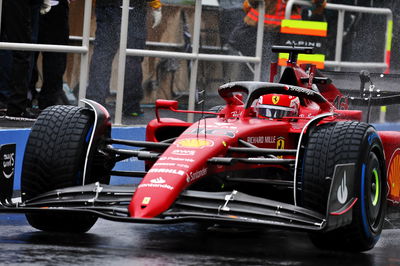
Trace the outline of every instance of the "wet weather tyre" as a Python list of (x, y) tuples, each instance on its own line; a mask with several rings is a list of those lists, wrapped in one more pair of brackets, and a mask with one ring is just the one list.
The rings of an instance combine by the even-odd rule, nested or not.
[(323, 249), (331, 249), (351, 251), (365, 251), (373, 248), (380, 236), (386, 211), (386, 196), (387, 192), (385, 163), (382, 144), (377, 132), (372, 126), (362, 122), (346, 121), (348, 122), (329, 123), (318, 126), (310, 135), (305, 151), (303, 161), (302, 188), (302, 205), (306, 208), (318, 211), (325, 216), (327, 208), (328, 197), (335, 166), (339, 164), (354, 164), (355, 173), (348, 182), (354, 186), (354, 196), (358, 199), (353, 208), (353, 213), (351, 223), (345, 226), (323, 233), (311, 233), (310, 238), (314, 245)]
[[(55, 189), (68, 187), (82, 185), (83, 181), (83, 168), (89, 141), (93, 126), (94, 116), (92, 111), (80, 107), (72, 106), (53, 106), (44, 110), (38, 118), (31, 130), (26, 147), (23, 163), (21, 181), (22, 200), (25, 201), (33, 198), (38, 195)], [(58, 213), (30, 213), (26, 214), (28, 222), (34, 227), (43, 231), (62, 232), (86, 232), (93, 226), (97, 219), (96, 216), (78, 213)], [(98, 181), (102, 183), (109, 183), (109, 176), (103, 174), (103, 178), (95, 175), (89, 176), (85, 183), (88, 184)]]

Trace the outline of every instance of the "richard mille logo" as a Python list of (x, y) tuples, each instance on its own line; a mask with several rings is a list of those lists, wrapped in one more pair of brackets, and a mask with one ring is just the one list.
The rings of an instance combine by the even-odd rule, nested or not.
[(346, 202), (348, 195), (348, 189), (346, 185), (346, 171), (344, 171), (344, 175), (342, 181), (341, 180), (341, 184), (338, 188), (337, 193), (337, 198), (340, 203), (343, 204)]

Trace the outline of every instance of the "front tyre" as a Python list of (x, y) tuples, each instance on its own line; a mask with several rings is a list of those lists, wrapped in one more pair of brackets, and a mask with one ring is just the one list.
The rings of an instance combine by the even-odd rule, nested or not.
[(348, 122), (329, 123), (317, 127), (310, 135), (303, 160), (302, 191), (302, 203), (304, 207), (317, 211), (325, 215), (326, 211), (331, 180), (336, 164), (354, 164), (355, 172), (350, 181), (354, 187), (355, 196), (358, 200), (353, 208), (352, 222), (348, 225), (325, 233), (310, 233), (311, 240), (317, 247), (325, 249), (335, 249), (355, 251), (365, 251), (373, 248), (380, 236), (386, 211), (386, 197), (387, 189), (385, 164), (382, 143), (375, 129), (366, 123), (348, 121)]
[[(51, 190), (73, 186), (83, 185), (83, 168), (90, 138), (93, 130), (94, 116), (93, 112), (84, 108), (73, 106), (52, 106), (43, 111), (31, 129), (24, 155), (21, 180), (22, 200), (26, 201)], [(34, 227), (43, 231), (62, 232), (86, 232), (96, 223), (97, 217), (92, 215), (56, 212), (58, 213), (32, 213), (26, 214), (28, 222)], [(107, 159), (104, 154), (96, 153), (90, 161), (89, 167), (93, 169), (87, 177), (85, 184), (93, 183), (97, 181), (108, 184), (110, 176), (107, 167)]]

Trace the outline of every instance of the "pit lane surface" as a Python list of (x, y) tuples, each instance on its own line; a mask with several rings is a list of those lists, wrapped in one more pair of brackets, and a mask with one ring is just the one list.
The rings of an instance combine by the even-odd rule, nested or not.
[(400, 223), (390, 223), (391, 229), (385, 229), (376, 247), (367, 253), (354, 254), (339, 252), (321, 251), (314, 248), (305, 233), (291, 232), (274, 229), (250, 233), (218, 233), (207, 231), (195, 224), (161, 225), (128, 224), (99, 220), (93, 228), (86, 234), (79, 235), (47, 233), (38, 231), (28, 225), (23, 215), (17, 214), (0, 214), (0, 221), (1, 230), (0, 239), (0, 264), (37, 265), (325, 265), (400, 265)]

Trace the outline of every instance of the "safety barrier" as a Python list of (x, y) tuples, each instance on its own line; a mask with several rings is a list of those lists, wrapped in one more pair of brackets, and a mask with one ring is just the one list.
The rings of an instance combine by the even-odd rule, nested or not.
[[(325, 66), (330, 67), (335, 67), (335, 70), (340, 70), (341, 67), (358, 68), (368, 69), (373, 68), (381, 68), (388, 71), (390, 63), (390, 53), (392, 37), (393, 23), (393, 15), (391, 10), (387, 8), (374, 8), (370, 7), (354, 6), (338, 4), (327, 3), (326, 9), (334, 10), (338, 11), (337, 33), (336, 44), (335, 57), (335, 61), (325, 61)], [(386, 34), (384, 50), (384, 63), (374, 62), (344, 62), (341, 60), (343, 44), (344, 20), (346, 10), (347, 12), (366, 13), (380, 15), (385, 15), (387, 19), (386, 30)], [(289, 0), (286, 7), (285, 16), (286, 19), (289, 19), (292, 11), (293, 5), (311, 6), (310, 1), (298, 0)]]

